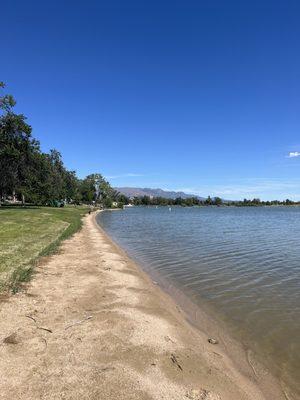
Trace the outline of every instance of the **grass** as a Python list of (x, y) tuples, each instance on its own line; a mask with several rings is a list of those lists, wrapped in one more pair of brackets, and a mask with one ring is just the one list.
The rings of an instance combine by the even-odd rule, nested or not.
[(12, 208), (0, 207), (0, 291), (9, 290), (16, 292), (20, 286), (20, 282), (25, 282), (29, 280), (33, 272), (34, 267), (38, 259), (43, 256), (49, 255), (55, 252), (61, 242), (76, 232), (81, 227), (83, 215), (87, 212), (87, 208), (81, 207), (49, 208), (45, 207), (35, 208)]

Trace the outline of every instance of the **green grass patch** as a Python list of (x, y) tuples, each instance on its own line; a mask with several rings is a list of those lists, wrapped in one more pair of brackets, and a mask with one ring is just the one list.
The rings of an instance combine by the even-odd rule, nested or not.
[(12, 208), (0, 207), (0, 291), (10, 289), (14, 292), (17, 291), (20, 283), (28, 281), (32, 275), (34, 266), (39, 258), (54, 253), (62, 240), (66, 239), (79, 230), (82, 224), (82, 217), (87, 211), (87, 207), (79, 207), (49, 208), (45, 207), (37, 208)]

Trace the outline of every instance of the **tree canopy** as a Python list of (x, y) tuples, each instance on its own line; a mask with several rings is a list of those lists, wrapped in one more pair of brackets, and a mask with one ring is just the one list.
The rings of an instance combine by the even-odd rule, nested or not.
[[(108, 208), (115, 202), (125, 203), (127, 200), (122, 194), (119, 200), (119, 195), (99, 173), (90, 174), (85, 179), (79, 179), (74, 171), (70, 171), (65, 167), (61, 153), (55, 149), (51, 149), (48, 154), (41, 151), (40, 144), (32, 135), (32, 129), (23, 114), (14, 113), (15, 99), (10, 94), (2, 94), (0, 98), (0, 202), (9, 199), (13, 201), (20, 200), (24, 203), (26, 202), (44, 205), (53, 205), (59, 202), (77, 203), (81, 202), (88, 203), (101, 203)], [(0, 91), (5, 88), (4, 82), (0, 82)]]

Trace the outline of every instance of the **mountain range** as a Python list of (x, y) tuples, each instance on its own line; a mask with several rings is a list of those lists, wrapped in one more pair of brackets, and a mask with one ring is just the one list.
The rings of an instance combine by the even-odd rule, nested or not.
[(156, 189), (150, 188), (127, 187), (115, 187), (116, 190), (121, 193), (127, 196), (128, 197), (140, 197), (144, 196), (161, 197), (171, 199), (181, 198), (185, 199), (187, 198), (196, 197), (201, 200), (205, 199), (204, 198), (199, 196), (185, 193), (181, 191), (169, 191), (157, 188)]

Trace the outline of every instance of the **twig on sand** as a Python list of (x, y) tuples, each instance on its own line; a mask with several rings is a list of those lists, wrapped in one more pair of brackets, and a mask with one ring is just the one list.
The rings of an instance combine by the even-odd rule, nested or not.
[(65, 326), (65, 330), (66, 330), (75, 325), (80, 324), (92, 318), (92, 315), (90, 315), (85, 318), (81, 320), (77, 321), (75, 321), (75, 322), (71, 324), (66, 327)]
[[(48, 328), (36, 326), (38, 327), (35, 328), (46, 331), (50, 333), (54, 333), (53, 332), (52, 330)], [(32, 320), (36, 323), (37, 323), (36, 319), (30, 315), (26, 315), (24, 316)]]
[(32, 319), (36, 324), (36, 319), (33, 317), (29, 315), (26, 315), (24, 316), (30, 319)]
[(177, 357), (173, 354), (171, 354), (171, 361), (175, 364), (176, 364), (178, 368), (182, 371), (183, 370), (177, 359)]
[(52, 333), (54, 332), (50, 329), (42, 327), (37, 327), (37, 329), (44, 330), (50, 333)]

